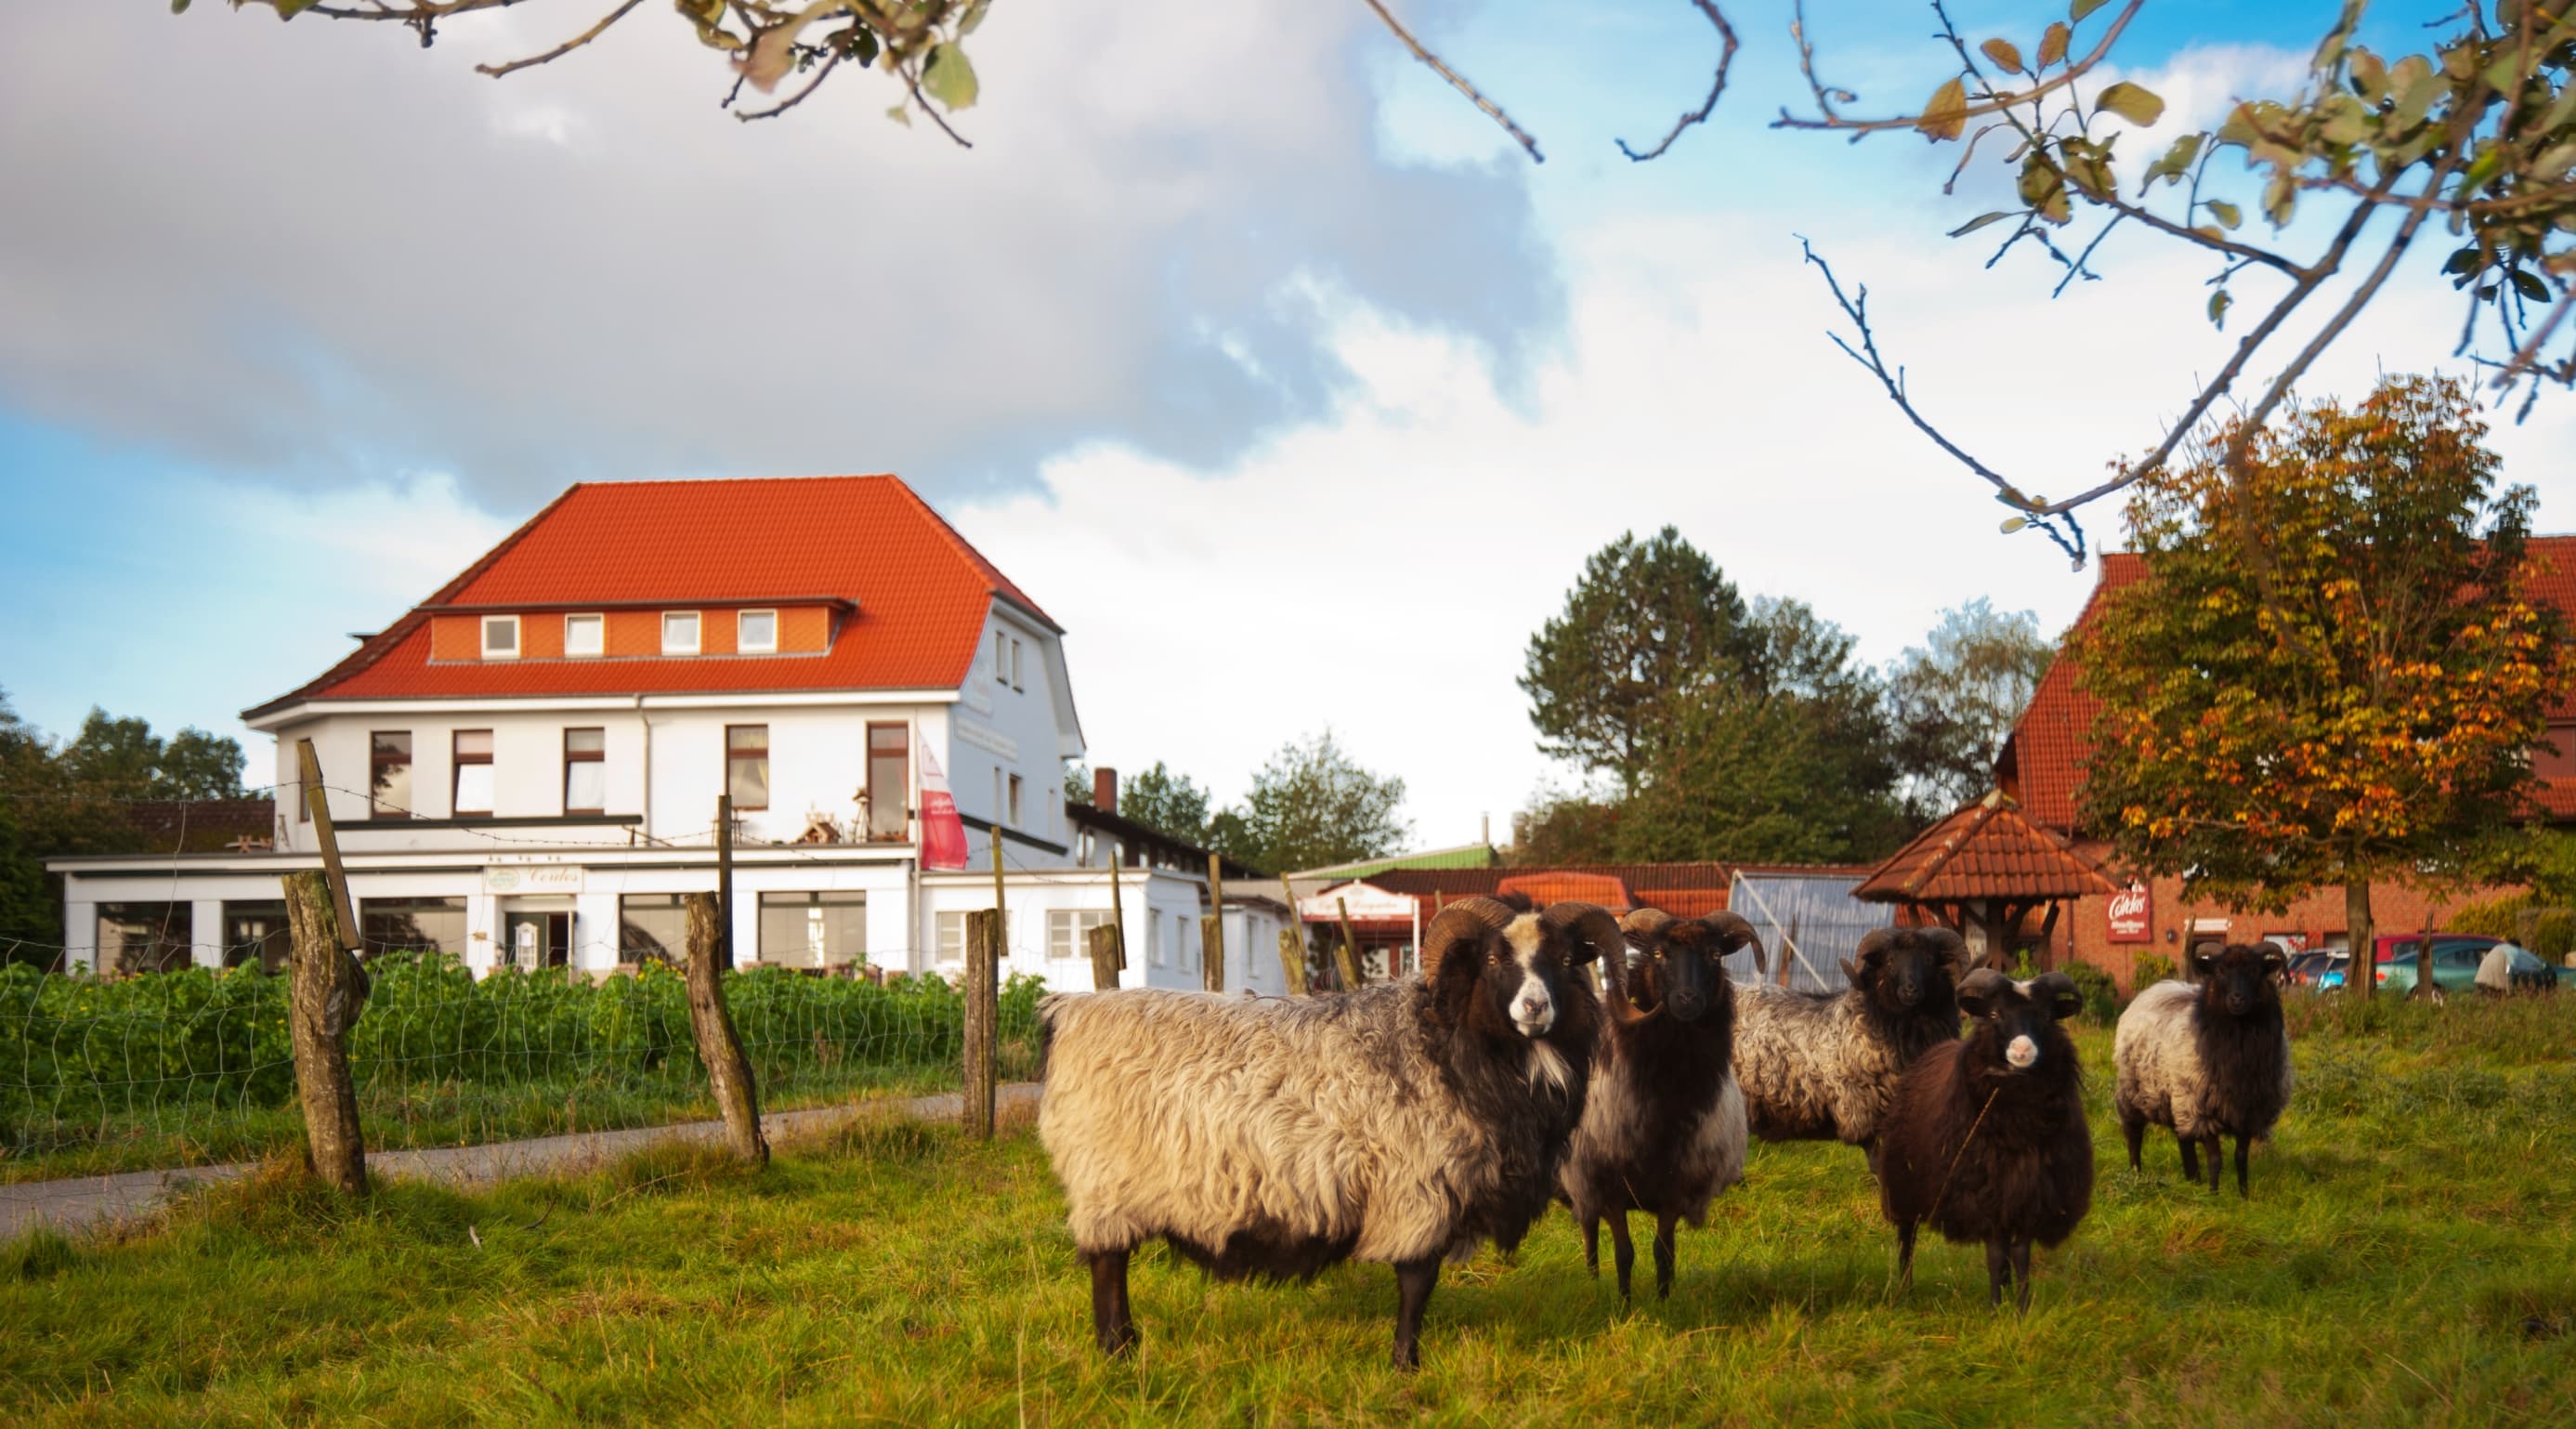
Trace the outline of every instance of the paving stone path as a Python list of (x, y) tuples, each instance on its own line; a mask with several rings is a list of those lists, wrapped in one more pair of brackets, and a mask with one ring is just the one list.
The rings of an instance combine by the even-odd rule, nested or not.
[[(534, 1175), (580, 1174), (655, 1145), (677, 1142), (716, 1142), (722, 1139), (722, 1122), (706, 1121), (556, 1136), (474, 1146), (371, 1152), (366, 1159), (371, 1177), (471, 1185)], [(67, 1235), (148, 1214), (168, 1199), (193, 1188), (244, 1178), (258, 1168), (251, 1162), (0, 1185), (0, 1241), (42, 1226)], [(957, 1120), (963, 1106), (960, 1094), (952, 1093), (901, 1100), (877, 1101), (768, 1114), (762, 1120), (771, 1142), (823, 1134), (865, 1118), (892, 1115), (924, 1120)], [(1038, 1089), (1035, 1083), (1014, 1083), (1000, 1087), (998, 1103), (1003, 1110), (1035, 1105)]]

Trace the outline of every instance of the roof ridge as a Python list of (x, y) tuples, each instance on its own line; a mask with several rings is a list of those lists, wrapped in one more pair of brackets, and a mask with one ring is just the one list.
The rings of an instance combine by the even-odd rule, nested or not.
[(988, 580), (988, 594), (1009, 600), (1044, 622), (1061, 636), (1063, 628), (976, 547), (965, 539), (945, 517), (906, 482), (897, 479), (897, 487), (952, 547)]

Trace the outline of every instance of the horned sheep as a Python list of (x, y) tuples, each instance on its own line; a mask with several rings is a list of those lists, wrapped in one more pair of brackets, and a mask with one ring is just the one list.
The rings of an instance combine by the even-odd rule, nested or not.
[(2193, 982), (2161, 981), (2141, 992), (2119, 1019), (2114, 1044), (2117, 1085), (2114, 1099), (2133, 1170), (2140, 1170), (2144, 1131), (2151, 1122), (2175, 1131), (2186, 1181), (2200, 1180), (2199, 1149), (2207, 1149), (2207, 1185), (2214, 1194), (2221, 1184), (2221, 1135), (2232, 1136), (2240, 1197), (2248, 1195), (2248, 1144), (2267, 1136), (2287, 1105), (2294, 1079), (2278, 984), (2286, 959), (2272, 947), (2234, 944), (2213, 950), (2204, 945), (2190, 955)]
[(1641, 956), (1632, 975), (1622, 976), (1623, 955), (1609, 959), (1603, 1000), (1605, 1015), (1592, 1084), (1560, 1178), (1562, 1193), (1583, 1231), (1587, 1266), (1597, 1275), (1599, 1222), (1611, 1223), (1619, 1293), (1628, 1298), (1634, 1254), (1626, 1219), (1632, 1210), (1656, 1216), (1654, 1256), (1658, 1295), (1669, 1296), (1674, 1273), (1676, 1223), (1703, 1224), (1710, 1200), (1742, 1177), (1746, 1148), (1745, 1106), (1731, 1065), (1736, 996), (1722, 964), (1727, 954), (1750, 945), (1759, 961), (1761, 948), (1751, 924), (1730, 913), (1677, 921), (1659, 910), (1640, 909), (1622, 922), (1627, 940)]
[(1050, 996), (1039, 1007), (1048, 1042), (1038, 1132), (1066, 1192), (1071, 1237), (1091, 1270), (1095, 1332), (1104, 1353), (1121, 1354), (1138, 1338), (1126, 1290), (1130, 1253), (1156, 1236), (1218, 1278), (1305, 1278), (1347, 1258), (1393, 1265), (1399, 1292), (1393, 1357), (1400, 1368), (1419, 1365), (1418, 1328), (1443, 1258), (1461, 1259), (1487, 1239), (1510, 1251), (1550, 1203), (1565, 1148), (1585, 1106), (1601, 1009), (1584, 967), (1621, 944), (1617, 920), (1595, 905), (1559, 903), (1542, 912), (1479, 897), (1450, 905), (1425, 930), (1422, 975), (1313, 999), (1246, 1000), (1148, 989)]
[(1840, 993), (1822, 997), (1761, 985), (1741, 989), (1734, 1040), (1736, 1076), (1745, 1099), (1751, 1133), (1767, 1140), (1838, 1140), (1868, 1148), (1899, 1076), (1923, 1051), (1960, 1035), (1955, 980), (1968, 956), (1963, 941), (1947, 928), (1881, 928), (1866, 935), (1845, 968), (1851, 984)]
[(1999, 1304), (2005, 1283), (2018, 1280), (2017, 1309), (2029, 1307), (2031, 1247), (2062, 1244), (2088, 1212), (2094, 1176), (2093, 1146), (2081, 1096), (2081, 1071), (2071, 1037), (2057, 1024), (2083, 1006), (2074, 982), (2060, 971), (2019, 983), (1992, 969), (1978, 969), (1961, 981), (1957, 999), (1973, 1022), (1966, 1037), (1932, 1048), (1903, 1073), (1881, 1126), (1877, 1162), (1883, 1211), (1899, 1232), (1899, 1274), (1909, 1286), (1917, 1226), (1926, 1222), (1952, 1242), (1985, 1242), (1991, 1304)]

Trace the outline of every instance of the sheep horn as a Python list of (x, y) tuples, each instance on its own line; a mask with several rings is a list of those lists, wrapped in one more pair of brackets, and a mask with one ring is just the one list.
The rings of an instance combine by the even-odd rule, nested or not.
[(1421, 966), (1427, 974), (1436, 975), (1452, 946), (1460, 940), (1478, 938), (1507, 926), (1515, 914), (1508, 906), (1496, 900), (1479, 896), (1471, 896), (1448, 904), (1434, 918), (1422, 935)]
[(1890, 925), (1872, 930), (1863, 936), (1854, 951), (1853, 961), (1864, 964), (1880, 957), (1909, 930)]
[(1943, 959), (1958, 968), (1964, 968), (1970, 956), (1966, 942), (1957, 932), (1945, 927), (1934, 926), (1915, 930), (1939, 952)]
[(1643, 949), (1654, 936), (1676, 921), (1673, 915), (1660, 909), (1649, 907), (1640, 907), (1633, 910), (1619, 920), (1621, 931), (1630, 947)]
[(1705, 915), (1698, 921), (1720, 935), (1722, 939), (1735, 940), (1735, 949), (1750, 949), (1757, 974), (1767, 972), (1767, 952), (1754, 925), (1740, 915), (1730, 912), (1718, 912)]
[(1980, 967), (1971, 971), (1960, 980), (1957, 992), (1960, 1005), (1973, 1016), (1981, 1016), (1994, 998), (2012, 988), (2012, 980), (2001, 972), (1991, 968)]
[(1574, 964), (1581, 965), (1625, 946), (1619, 920), (1599, 905), (1581, 902), (1558, 902), (1550, 905), (1539, 915), (1542, 927), (1551, 934), (1563, 933), (1585, 954), (1571, 959)]

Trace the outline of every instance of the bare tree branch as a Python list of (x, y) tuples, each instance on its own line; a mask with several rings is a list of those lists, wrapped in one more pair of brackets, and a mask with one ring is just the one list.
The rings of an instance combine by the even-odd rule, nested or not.
[[(2067, 67), (2060, 75), (2021, 92), (1999, 91), (1944, 118), (1963, 122), (1988, 115), (2007, 114), (2013, 105), (2032, 102), (2072, 84), (2104, 60), (2145, 0), (2129, 0), (2088, 55)], [(1924, 120), (1920, 114), (1858, 121), (1841, 117), (1820, 103), (1820, 116), (1812, 119), (1790, 115), (1785, 106), (1770, 127), (1806, 130), (1829, 130), (1856, 134), (1918, 128)], [(1799, 42), (1810, 85), (1822, 97), (1824, 90), (1813, 78), (1811, 45), (1805, 38), (1801, 14)]]
[(948, 123), (921, 91), (918, 75), (907, 69), (904, 75), (913, 100), (938, 128), (960, 147), (971, 150), (974, 146)]
[(621, 5), (584, 32), (544, 53), (499, 65), (476, 65), (477, 72), (497, 78), (518, 70), (547, 63), (589, 43), (640, 5), (643, 0), (626, 0)]
[(1723, 46), (1710, 91), (1697, 110), (1684, 112), (1661, 141), (1650, 150), (1641, 152), (1633, 149), (1622, 139), (1613, 139), (1621, 153), (1636, 163), (1660, 158), (1670, 148), (1686, 128), (1704, 122), (1719, 102), (1727, 84), (1730, 67), (1738, 48), (1738, 38), (1713, 0), (1691, 0), (1717, 30)]
[(1363, 0), (1368, 6), (1417, 59), (1438, 74), (1513, 137), (1535, 162), (1544, 163), (1544, 158), (1536, 140), (1472, 84), (1419, 42), (1379, 0)]
[(743, 123), (776, 117), (785, 113), (799, 105), (819, 88), (842, 60), (844, 52), (838, 45), (833, 45), (831, 52), (810, 80), (787, 98), (766, 109), (736, 111), (734, 116)]

